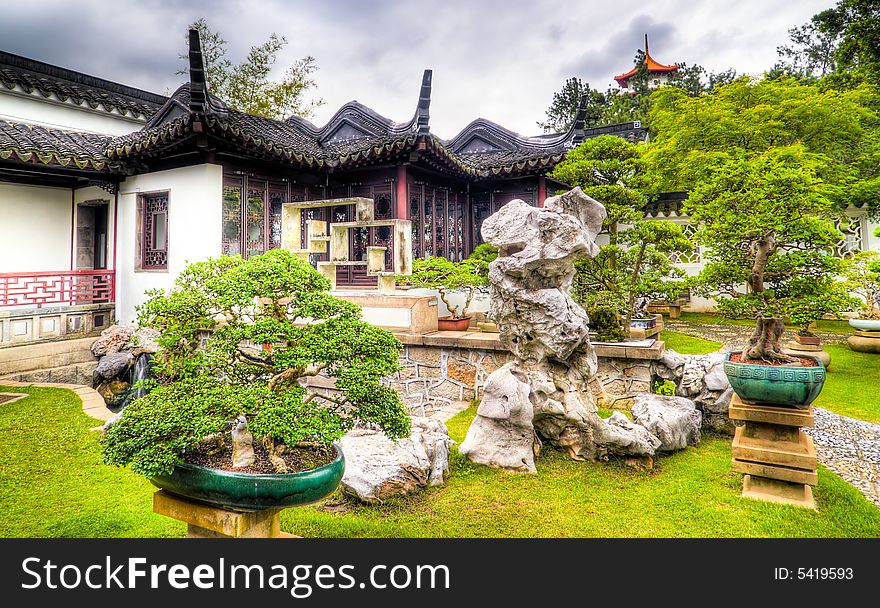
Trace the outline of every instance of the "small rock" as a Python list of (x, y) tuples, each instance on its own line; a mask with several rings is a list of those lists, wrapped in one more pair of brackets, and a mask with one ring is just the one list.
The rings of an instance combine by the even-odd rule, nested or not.
[(683, 449), (689, 445), (696, 445), (700, 439), (700, 429), (702, 421), (702, 416), (694, 401), (683, 397), (675, 397), (652, 394), (638, 394), (631, 411), (635, 422), (643, 426), (659, 438), (661, 443), (658, 449), (662, 451), (670, 451)]
[(619, 411), (615, 411), (606, 421), (611, 438), (603, 444), (609, 448), (609, 453), (622, 455), (653, 456), (661, 445), (660, 439), (643, 426), (632, 421)]
[(114, 325), (102, 331), (100, 337), (95, 340), (91, 347), (91, 351), (95, 357), (101, 357), (110, 354), (119, 352), (128, 342), (135, 332), (135, 327), (124, 325)]
[(724, 391), (730, 389), (730, 383), (723, 369), (723, 362), (718, 362), (711, 367), (704, 377), (703, 380), (707, 389), (711, 391)]
[(343, 492), (368, 503), (379, 503), (393, 496), (408, 494), (421, 488), (443, 484), (448, 468), (449, 447), (453, 443), (444, 424), (438, 420), (430, 418), (414, 417), (412, 421), (412, 435), (408, 438), (392, 441), (380, 431), (369, 429), (353, 429), (338, 442), (347, 461), (341, 485)]
[(134, 358), (131, 352), (114, 352), (104, 356), (100, 360), (94, 372), (102, 378), (107, 380), (118, 377), (129, 367)]
[(145, 353), (155, 353), (159, 351), (158, 339), (160, 335), (159, 331), (155, 329), (146, 327), (141, 327), (134, 332), (123, 348), (123, 350), (129, 350), (136, 356)]

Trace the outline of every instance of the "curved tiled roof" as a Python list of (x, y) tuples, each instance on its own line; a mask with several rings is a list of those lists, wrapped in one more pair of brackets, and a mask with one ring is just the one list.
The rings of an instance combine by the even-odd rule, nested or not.
[(104, 154), (105, 147), (110, 140), (109, 136), (91, 134), (47, 128), (0, 120), (0, 159), (65, 167), (104, 172), (112, 170), (113, 165)]
[(133, 116), (147, 118), (153, 115), (166, 100), (163, 96), (59, 67), (0, 51), (0, 85), (10, 90), (20, 89), (26, 93), (39, 95), (45, 98), (54, 97), (63, 102), (70, 102), (76, 105), (86, 105), (91, 108)]

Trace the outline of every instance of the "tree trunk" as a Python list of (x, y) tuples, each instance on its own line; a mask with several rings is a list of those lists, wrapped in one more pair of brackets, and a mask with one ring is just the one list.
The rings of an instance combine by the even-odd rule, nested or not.
[(635, 290), (640, 272), (640, 269), (648, 243), (644, 242), (640, 246), (634, 266), (630, 281), (630, 287), (628, 297), (628, 301), (624, 329), (629, 336), (631, 322), (633, 317), (635, 298)]
[(750, 361), (763, 360), (773, 362), (795, 363), (799, 360), (782, 352), (780, 341), (784, 331), (784, 325), (782, 319), (759, 316), (756, 322), (756, 327), (749, 340), (749, 345), (743, 352), (743, 361)]

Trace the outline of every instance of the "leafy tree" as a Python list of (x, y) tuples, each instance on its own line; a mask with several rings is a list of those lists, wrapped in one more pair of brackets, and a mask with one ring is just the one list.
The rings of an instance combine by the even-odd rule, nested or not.
[(586, 103), (585, 127), (590, 128), (599, 125), (601, 120), (603, 111), (607, 104), (606, 95), (596, 90), (591, 88), (589, 84), (576, 77), (567, 79), (561, 90), (553, 94), (553, 99), (546, 113), (547, 118), (546, 122), (537, 122), (538, 126), (546, 133), (557, 133), (564, 132), (571, 128), (582, 101)]
[(683, 209), (699, 227), (695, 238), (708, 247), (708, 261), (696, 281), (697, 293), (716, 298), (719, 308), (731, 314), (756, 316), (756, 328), (743, 355), (744, 359), (790, 362), (795, 360), (783, 352), (779, 343), (783, 330), (782, 317), (802, 307), (804, 299), (825, 297), (825, 293), (808, 293), (805, 288), (815, 289), (828, 284), (837, 269), (837, 261), (828, 252), (840, 235), (833, 226), (834, 203), (825, 193), (818, 176), (823, 172), (824, 159), (808, 154), (801, 145), (771, 148), (754, 156), (722, 159), (709, 169), (690, 194)]
[(860, 317), (864, 319), (880, 319), (880, 252), (872, 251), (858, 252), (851, 258), (844, 261), (844, 287), (861, 298), (860, 305)]
[[(192, 264), (181, 273), (170, 293), (155, 289), (138, 312), (141, 325), (159, 329), (161, 351), (155, 358), (159, 373), (153, 390), (127, 407), (103, 438), (104, 456), (108, 464), (125, 465), (148, 477), (169, 473), (178, 462), (207, 439), (229, 437), (232, 424), (241, 417), (272, 456), (279, 456), (287, 446), (310, 442), (329, 443), (341, 437), (357, 420), (378, 425), (393, 439), (409, 433), (409, 418), (398, 394), (381, 380), (397, 370), (401, 344), (392, 333), (363, 322), (359, 306), (329, 295), (329, 282), (309, 265), (286, 250), (274, 250), (251, 258), (225, 257)], [(322, 394), (310, 391), (298, 381), (319, 374), (335, 377), (338, 394)], [(279, 472), (284, 472), (283, 459), (272, 460)]]
[(602, 136), (585, 141), (567, 154), (567, 158), (557, 165), (551, 176), (565, 183), (581, 187), (585, 193), (603, 204), (607, 212), (602, 231), (608, 235), (608, 244), (603, 245), (595, 258), (578, 260), (575, 264), (576, 272), (572, 287), (572, 297), (588, 309), (601, 304), (614, 307), (629, 321), (632, 317), (636, 298), (655, 296), (680, 291), (682, 285), (669, 281), (679, 274), (669, 262), (668, 253), (692, 248), (678, 226), (665, 221), (644, 219), (644, 209), (647, 199), (639, 190), (647, 181), (641, 146), (613, 136)]
[(835, 71), (836, 67), (835, 56), (844, 25), (838, 10), (828, 9), (813, 16), (808, 23), (788, 30), (790, 43), (776, 48), (781, 61), (774, 67), (777, 71), (801, 78), (820, 77)]
[[(453, 320), (466, 317), (468, 309), (476, 293), (489, 285), (487, 266), (488, 262), (482, 259), (472, 257), (460, 262), (454, 262), (438, 256), (421, 259), (414, 259), (412, 275), (396, 277), (398, 281), (403, 284), (418, 288), (434, 289), (439, 292), (439, 297), (447, 307)], [(448, 298), (450, 293), (462, 289), (466, 295), (466, 301), (463, 307), (454, 306)]]
[[(311, 117), (316, 108), (324, 103), (321, 99), (306, 100), (307, 93), (316, 86), (314, 75), (318, 68), (314, 57), (308, 56), (299, 59), (287, 68), (280, 80), (272, 80), (271, 73), (279, 53), (287, 43), (286, 37), (272, 33), (267, 41), (262, 44), (251, 47), (244, 62), (233, 64), (227, 57), (227, 41), (217, 32), (211, 30), (205, 19), (201, 18), (188, 27), (199, 31), (208, 89), (236, 110), (263, 117), (282, 120), (292, 115)], [(177, 74), (186, 74), (188, 69), (180, 69)], [(181, 59), (188, 60), (188, 55), (182, 53)]]
[(806, 154), (823, 156), (820, 177), (828, 195), (842, 208), (849, 205), (864, 206), (873, 214), (880, 212), (880, 123), (877, 109), (880, 103), (876, 88), (865, 84), (846, 90), (828, 88), (819, 83), (809, 85), (785, 76), (779, 78), (758, 80), (744, 77), (717, 88), (713, 94), (693, 98), (673, 87), (663, 87), (654, 94), (650, 120), (655, 137), (645, 153), (645, 160), (656, 178), (650, 186), (653, 192), (689, 191), (709, 169), (728, 159), (760, 154), (773, 147), (802, 145)]
[(870, 82), (880, 85), (880, 3), (876, 0), (840, 0), (835, 8), (841, 27), (841, 37), (835, 54), (835, 58), (839, 69), (859, 71)]

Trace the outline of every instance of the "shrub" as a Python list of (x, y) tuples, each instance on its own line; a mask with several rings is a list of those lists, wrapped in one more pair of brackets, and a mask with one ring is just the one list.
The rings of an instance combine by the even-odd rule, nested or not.
[[(328, 444), (340, 437), (358, 421), (379, 425), (392, 439), (409, 434), (409, 416), (398, 394), (381, 380), (397, 370), (401, 344), (392, 333), (365, 323), (357, 306), (329, 295), (329, 282), (308, 264), (285, 250), (274, 250), (246, 260), (230, 256), (192, 264), (181, 273), (169, 294), (156, 289), (138, 310), (141, 325), (159, 329), (162, 350), (154, 359), (157, 376), (153, 390), (128, 406), (102, 439), (106, 463), (132, 466), (133, 470), (148, 477), (169, 473), (185, 454), (211, 435), (227, 434), (237, 417), (244, 416), (250, 431), (273, 454), (283, 453), (285, 446), (314, 442)], [(308, 391), (298, 381), (319, 374), (335, 377), (338, 394), (324, 395)]]

